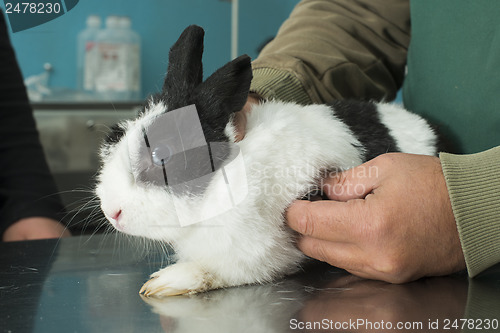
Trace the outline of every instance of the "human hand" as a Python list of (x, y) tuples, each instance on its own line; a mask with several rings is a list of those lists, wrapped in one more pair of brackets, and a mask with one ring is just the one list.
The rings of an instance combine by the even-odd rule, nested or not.
[(3, 241), (17, 241), (41, 239), (66, 237), (70, 237), (71, 234), (67, 228), (57, 221), (49, 218), (41, 217), (31, 217), (19, 220), (6, 229), (3, 235)]
[(382, 155), (360, 166), (326, 179), (323, 188), (329, 199), (315, 202), (297, 201), (288, 209), (286, 216), (289, 226), (302, 234), (298, 241), (298, 246), (306, 255), (344, 269), (358, 276), (395, 283), (402, 283), (414, 280), (424, 276), (436, 276), (449, 274), (466, 268), (456, 224), (439, 159), (435, 157), (397, 153)]
[(247, 101), (243, 107), (241, 111), (236, 112), (233, 119), (233, 123), (235, 127), (236, 131), (235, 137), (237, 142), (242, 140), (245, 135), (245, 131), (247, 120), (247, 116), (251, 110), (254, 105), (259, 103), (263, 100), (259, 95), (251, 92), (248, 96)]

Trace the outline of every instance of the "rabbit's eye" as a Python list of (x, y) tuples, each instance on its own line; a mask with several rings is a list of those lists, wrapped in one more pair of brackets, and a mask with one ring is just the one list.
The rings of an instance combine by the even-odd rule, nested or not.
[(170, 158), (171, 157), (171, 153), (170, 148), (166, 145), (162, 146), (155, 147), (151, 152), (152, 162), (156, 165), (161, 167), (165, 165)]

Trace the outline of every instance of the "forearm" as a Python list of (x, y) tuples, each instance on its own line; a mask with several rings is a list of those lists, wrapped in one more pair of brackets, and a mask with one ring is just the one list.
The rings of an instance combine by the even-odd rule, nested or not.
[(409, 6), (408, 1), (402, 0), (381, 1), (365, 0), (361, 1), (343, 0), (330, 1), (326, 0), (305, 0), (298, 4), (287, 21), (281, 27), (275, 39), (266, 46), (257, 59), (253, 62), (254, 78), (251, 89), (264, 97), (298, 102), (302, 104), (323, 103), (335, 99), (347, 98), (368, 99), (392, 99), (402, 83), (410, 34)]
[(493, 265), (500, 262), (500, 175), (500, 146), (478, 154), (464, 155), (455, 155), (443, 153), (440, 156), (442, 166), (448, 188), (455, 217), (469, 274), (472, 277)]
[(13, 223), (21, 219), (34, 216), (48, 217), (56, 219), (63, 210), (62, 205), (57, 195), (57, 189), (48, 168), (40, 142), (20, 70), (8, 37), (3, 15), (0, 12), (0, 75), (2, 79), (0, 83), (0, 229), (0, 235)]

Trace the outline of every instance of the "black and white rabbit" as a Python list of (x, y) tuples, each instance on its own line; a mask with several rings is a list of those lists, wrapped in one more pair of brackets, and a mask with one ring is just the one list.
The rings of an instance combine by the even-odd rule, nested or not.
[[(162, 92), (148, 100), (143, 112), (136, 120), (124, 122), (117, 127), (101, 151), (103, 165), (100, 171), (96, 190), (104, 214), (114, 227), (121, 232), (169, 243), (176, 249), (177, 262), (152, 274), (140, 291), (147, 296), (162, 296), (201, 292), (212, 289), (248, 284), (268, 282), (297, 271), (306, 258), (295, 246), (295, 235), (284, 223), (284, 212), (288, 206), (314, 188), (328, 170), (345, 170), (362, 163), (380, 154), (392, 151), (432, 155), (437, 153), (437, 136), (425, 120), (395, 105), (378, 103), (336, 102), (331, 105), (300, 105), (275, 101), (266, 101), (254, 106), (248, 116), (244, 139), (235, 141), (235, 128), (232, 122), (233, 113), (242, 109), (248, 95), (252, 74), (250, 57), (242, 56), (228, 63), (202, 82), (203, 28), (189, 25), (170, 50), (168, 70)], [(206, 142), (225, 142), (229, 149), (201, 191), (186, 192), (176, 191), (166, 182), (140, 179), (141, 170), (157, 171), (164, 175), (169, 156), (155, 164), (155, 156), (143, 156), (155, 153), (154, 143), (148, 142), (147, 131), (166, 120), (162, 116), (180, 112), (190, 105), (196, 108)], [(193, 154), (182, 154), (184, 168), (193, 167)], [(175, 127), (164, 132), (176, 132)], [(174, 152), (164, 149), (166, 155)], [(211, 154), (212, 164), (216, 158)]]

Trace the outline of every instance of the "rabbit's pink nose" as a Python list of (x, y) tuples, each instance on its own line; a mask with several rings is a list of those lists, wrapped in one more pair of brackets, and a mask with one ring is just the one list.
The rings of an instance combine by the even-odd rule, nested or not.
[(122, 212), (121, 209), (111, 215), (110, 218), (116, 221), (118, 221), (118, 220), (120, 217)]
[(120, 218), (122, 214), (122, 210), (120, 209), (116, 211), (108, 215), (107, 215), (110, 222), (117, 230), (122, 231), (124, 230), (124, 228), (122, 224), (120, 224)]

